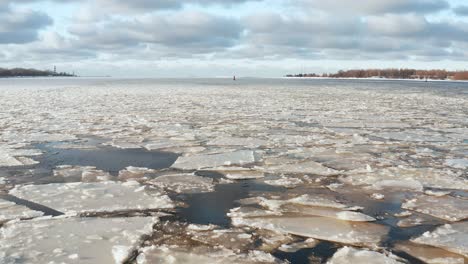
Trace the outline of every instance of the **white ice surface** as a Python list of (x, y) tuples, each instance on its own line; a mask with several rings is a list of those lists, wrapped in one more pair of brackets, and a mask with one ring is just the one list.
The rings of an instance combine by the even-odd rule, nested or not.
[(134, 181), (124, 183), (108, 181), (109, 182), (89, 183), (63, 183), (40, 185), (33, 185), (17, 186), (9, 193), (20, 198), (37, 203), (67, 214), (72, 214), (90, 212), (109, 212), (131, 210), (139, 210), (152, 209), (171, 208), (174, 206), (170, 198), (161, 191), (147, 188)]
[(143, 234), (151, 234), (153, 225), (158, 219), (149, 217), (107, 218), (98, 218), (60, 217), (54, 218), (44, 217), (28, 221), (10, 222), (0, 230), (0, 262), (4, 264), (29, 263), (87, 263), (91, 264), (98, 263), (122, 263), (139, 244), (140, 239)]

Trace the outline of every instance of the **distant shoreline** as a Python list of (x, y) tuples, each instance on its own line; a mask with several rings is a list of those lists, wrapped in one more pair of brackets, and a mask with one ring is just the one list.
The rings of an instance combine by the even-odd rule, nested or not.
[(13, 68), (9, 69), (5, 68), (0, 68), (0, 78), (17, 78), (30, 77), (28, 78), (37, 77), (79, 77), (73, 73), (61, 72), (57, 72), (55, 66), (53, 71), (49, 70), (40, 70), (29, 68), (30, 69), (22, 68)]
[(341, 78), (364, 79), (389, 79), (412, 80), (424, 80), (422, 81), (431, 80), (468, 80), (468, 71), (450, 71), (442, 69), (420, 70), (421, 69), (393, 68), (389, 68), (385, 69), (363, 69), (341, 70), (335, 73), (324, 73), (322, 74), (310, 73), (288, 74), (284, 77), (297, 78)]

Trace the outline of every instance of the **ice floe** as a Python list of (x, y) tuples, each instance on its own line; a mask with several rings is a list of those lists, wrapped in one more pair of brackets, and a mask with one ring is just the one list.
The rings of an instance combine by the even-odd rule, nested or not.
[(263, 169), (267, 172), (274, 173), (279, 173), (300, 174), (313, 174), (326, 176), (333, 175), (337, 175), (338, 171), (324, 166), (317, 162), (311, 161), (308, 161), (300, 163), (284, 164), (268, 166)]
[(282, 216), (280, 217), (239, 218), (232, 218), (232, 221), (235, 226), (247, 226), (266, 229), (278, 232), (323, 240), (333, 241), (335, 242), (354, 245), (363, 245), (375, 247), (388, 232), (388, 228), (381, 225), (365, 222), (351, 222), (324, 217), (314, 216), (306, 216), (292, 217)]
[(128, 166), (130, 167), (127, 167), (123, 170), (119, 171), (119, 175), (118, 176), (119, 180), (125, 181), (130, 180), (137, 180), (146, 178), (147, 174), (155, 173), (157, 171), (148, 168), (138, 167)]
[(31, 185), (17, 186), (9, 192), (11, 195), (46, 206), (61, 212), (68, 214), (123, 211), (128, 210), (141, 210), (171, 208), (174, 206), (169, 197), (160, 190), (147, 188), (134, 181), (122, 183), (118, 182), (106, 181), (108, 182), (88, 183), (63, 183), (39, 185)]
[(226, 178), (234, 180), (256, 179), (264, 177), (264, 173), (260, 171), (253, 169), (241, 167), (235, 167), (225, 166), (223, 167), (208, 168), (205, 170), (211, 171), (215, 171), (224, 175)]
[(446, 224), (439, 227), (431, 232), (426, 232), (420, 236), (411, 240), (412, 242), (441, 248), (468, 257), (468, 222), (458, 222), (460, 223)]
[(320, 242), (312, 238), (308, 238), (303, 241), (286, 244), (281, 245), (278, 249), (279, 250), (285, 252), (296, 252), (304, 248), (312, 248), (316, 246), (316, 245)]
[(419, 195), (415, 197), (406, 201), (402, 204), (402, 208), (416, 211), (422, 213), (430, 215), (450, 221), (459, 221), (468, 218), (468, 200), (460, 199), (454, 197), (448, 196), (437, 197), (433, 196), (425, 195)]
[(378, 186), (383, 181), (391, 181), (391, 183), (395, 183), (395, 181), (407, 181), (410, 185), (404, 189), (418, 189), (421, 184), (423, 187), (455, 189), (468, 190), (468, 180), (461, 177), (461, 175), (449, 170), (444, 170), (429, 168), (418, 168), (396, 167), (391, 168), (381, 169), (373, 172), (365, 173), (350, 174), (339, 179), (343, 182), (355, 185), (372, 185), (376, 184)]
[(191, 193), (210, 192), (214, 190), (214, 186), (213, 179), (205, 177), (197, 176), (193, 174), (187, 174), (179, 174), (163, 175), (159, 176), (152, 180), (148, 181), (148, 183), (157, 186), (161, 188), (165, 188), (174, 192), (181, 193)]
[(255, 163), (258, 159), (255, 152), (247, 150), (238, 151), (226, 153), (212, 154), (206, 155), (202, 154), (185, 157), (179, 157), (176, 161), (171, 167), (175, 169), (188, 170), (195, 170), (205, 168), (224, 166), (237, 165), (242, 165)]
[(360, 263), (365, 264), (363, 263), (370, 264), (393, 264), (406, 263), (400, 260), (397, 256), (390, 253), (384, 254), (378, 252), (367, 250), (357, 249), (350, 247), (344, 247), (339, 249), (327, 263), (328, 264), (341, 264), (356, 263), (356, 264)]
[(189, 264), (210, 263), (225, 263), (240, 264), (273, 263), (284, 263), (267, 253), (260, 251), (249, 251), (248, 253), (240, 254), (224, 248), (211, 249), (206, 247), (196, 248), (189, 250), (175, 246), (151, 246), (143, 249), (142, 253), (138, 256), (137, 261), (138, 264), (161, 263), (185, 263)]
[(8, 149), (3, 146), (0, 145), (0, 167), (26, 166), (31, 165), (37, 164), (40, 163), (26, 156), (36, 156), (36, 152), (29, 152), (28, 150), (22, 149)]
[(99, 170), (95, 167), (91, 166), (77, 166), (65, 165), (61, 165), (54, 169), (53, 173), (55, 177), (61, 177), (67, 180), (74, 179), (78, 181), (89, 182), (108, 181), (113, 178), (109, 173)]
[(43, 217), (29, 221), (9, 222), (0, 230), (0, 256), (1, 262), (6, 264), (21, 263), (68, 263), (72, 262), (83, 263), (123, 263), (139, 245), (141, 236), (151, 234), (153, 224), (157, 221), (155, 217), (101, 218), (55, 217), (57, 218)]
[(408, 254), (429, 264), (464, 264), (466, 259), (461, 255), (455, 254), (445, 250), (438, 248), (430, 246), (421, 245), (409, 242), (400, 242), (395, 245), (395, 250), (402, 251)]

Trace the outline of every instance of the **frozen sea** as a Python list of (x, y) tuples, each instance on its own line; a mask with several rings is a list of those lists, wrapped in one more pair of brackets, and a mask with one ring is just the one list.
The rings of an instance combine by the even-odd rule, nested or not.
[(0, 80), (0, 263), (466, 263), (468, 255), (468, 82), (428, 81), (299, 79), (137, 79), (99, 78), (18, 78)]

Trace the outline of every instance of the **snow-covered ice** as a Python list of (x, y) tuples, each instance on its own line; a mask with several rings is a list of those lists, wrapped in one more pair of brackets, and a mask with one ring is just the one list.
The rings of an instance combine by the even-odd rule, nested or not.
[(0, 261), (5, 264), (26, 263), (123, 263), (139, 245), (142, 236), (151, 234), (153, 224), (157, 222), (157, 218), (147, 217), (109, 218), (49, 217), (42, 217), (30, 221), (8, 222), (0, 231)]
[(61, 212), (68, 214), (106, 212), (133, 210), (159, 209), (170, 208), (174, 206), (169, 197), (160, 190), (156, 189), (150, 189), (141, 185), (137, 182), (133, 181), (123, 183), (108, 181), (107, 182), (89, 183), (63, 183), (39, 185), (33, 185), (17, 186), (9, 192), (11, 195), (46, 206)]

